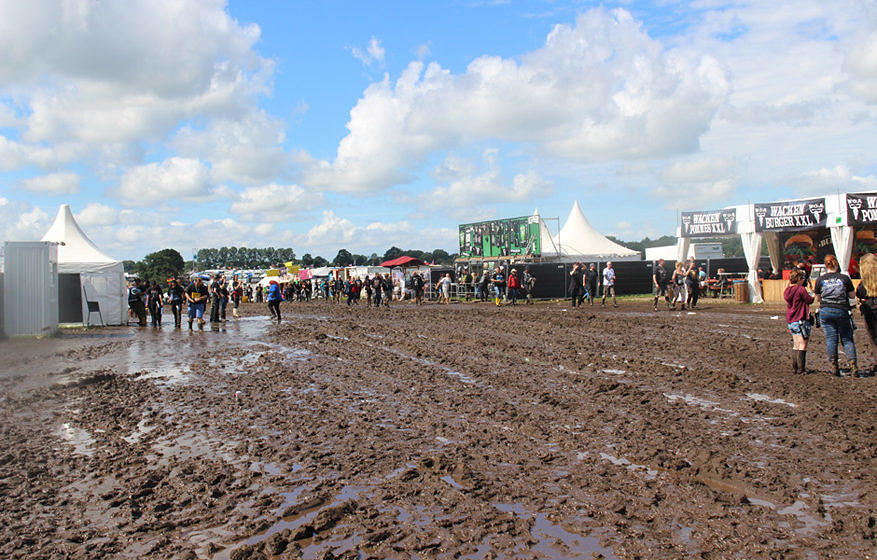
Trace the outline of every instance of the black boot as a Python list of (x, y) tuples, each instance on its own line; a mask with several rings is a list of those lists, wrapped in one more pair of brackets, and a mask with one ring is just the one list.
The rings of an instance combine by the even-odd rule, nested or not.
[(793, 374), (797, 375), (801, 373), (800, 366), (800, 351), (795, 349), (793, 357)]
[(799, 350), (799, 368), (801, 374), (807, 374), (806, 363), (806, 350)]

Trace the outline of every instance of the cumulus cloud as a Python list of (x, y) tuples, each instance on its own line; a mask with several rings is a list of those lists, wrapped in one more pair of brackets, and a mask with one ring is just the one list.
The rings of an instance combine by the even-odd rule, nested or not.
[(50, 216), (40, 209), (27, 203), (18, 201), (12, 201), (0, 196), (0, 241), (32, 241), (39, 240), (46, 232), (50, 224)]
[(276, 222), (287, 221), (324, 203), (322, 194), (307, 190), (297, 185), (289, 185), (269, 184), (261, 186), (249, 188), (243, 191), (231, 205), (230, 209), (232, 213), (239, 215), (246, 220)]
[(694, 183), (701, 183), (733, 178), (735, 171), (735, 164), (731, 159), (716, 157), (702, 156), (696, 158), (677, 161), (663, 168), (661, 176), (664, 182), (677, 184)]
[(538, 196), (543, 197), (551, 194), (554, 186), (533, 170), (515, 175), (510, 182), (504, 180), (498, 158), (498, 150), (488, 149), (482, 156), (486, 169), (482, 171), (473, 163), (454, 155), (449, 156), (433, 172), (433, 178), (442, 183), (421, 197), (421, 206), (428, 208), (439, 208), (448, 209), (455, 217), (468, 220), (483, 215), (482, 206), (504, 202), (523, 202), (532, 200)]
[(350, 133), (340, 142), (334, 162), (318, 160), (305, 153), (298, 154), (305, 184), (346, 192), (367, 192), (410, 181), (412, 173), (430, 152), (481, 139), (495, 139), (529, 143), (550, 154), (581, 162), (618, 158), (658, 157), (696, 150), (699, 140), (730, 91), (728, 76), (715, 59), (662, 48), (625, 10), (593, 9), (577, 17), (575, 25), (558, 25), (550, 32), (543, 47), (514, 60), (485, 55), (473, 61), (463, 74), (456, 75), (435, 63), (411, 62), (395, 83), (387, 78), (370, 86), (353, 109), (347, 127)]
[(113, 226), (119, 223), (120, 219), (120, 211), (110, 206), (100, 203), (95, 202), (89, 204), (76, 214), (76, 220), (82, 227), (101, 226)]
[(211, 188), (208, 167), (198, 159), (174, 157), (161, 162), (155, 162), (129, 169), (123, 176), (117, 189), (108, 193), (129, 206), (146, 206), (174, 200), (203, 201), (215, 195), (215, 190)]
[(232, 117), (250, 109), (254, 97), (269, 88), (274, 63), (257, 55), (253, 48), (261, 33), (256, 25), (242, 26), (228, 15), (224, 1), (114, 0), (103, 2), (70, 2), (63, 0), (36, 0), (32, 2), (4, 1), (0, 26), (0, 91), (16, 98), (24, 109), (19, 128), (23, 141), (34, 143), (84, 142), (99, 159), (129, 154), (138, 142), (159, 140), (182, 120), (202, 116)]
[(282, 121), (262, 111), (255, 111), (238, 119), (215, 119), (207, 128), (198, 130), (190, 126), (183, 127), (175, 136), (172, 144), (181, 156), (205, 160), (211, 163), (211, 178), (215, 183), (233, 182), (244, 185), (257, 185), (288, 174), (290, 162), (281, 145), (285, 138)]
[(877, 103), (877, 29), (871, 29), (870, 32), (862, 32), (853, 43), (844, 62), (844, 69), (848, 74), (852, 93), (873, 104)]
[(80, 178), (77, 173), (70, 171), (63, 171), (55, 173), (44, 175), (22, 180), (17, 185), (18, 188), (29, 191), (36, 194), (42, 194), (52, 196), (70, 195), (79, 192), (79, 184)]
[(851, 192), (877, 189), (877, 176), (872, 175), (862, 176), (856, 175), (847, 165), (839, 165), (832, 168), (822, 168), (810, 171), (793, 178), (791, 182), (796, 185), (796, 190), (800, 195), (821, 194), (839, 191), (844, 192)]
[(355, 225), (351, 220), (336, 215), (334, 211), (328, 210), (323, 212), (322, 220), (305, 233), (295, 239), (296, 243), (307, 248), (313, 254), (322, 253), (329, 258), (333, 257), (336, 251), (343, 248), (356, 252), (384, 251), (388, 247), (402, 243), (415, 247), (455, 247), (457, 239), (457, 232), (449, 228), (422, 227), (406, 220), (395, 222), (372, 222), (362, 226)]
[(380, 40), (373, 36), (372, 36), (368, 44), (365, 49), (355, 46), (350, 48), (351, 54), (365, 65), (369, 66), (375, 63), (383, 63), (385, 59), (385, 50), (382, 46)]

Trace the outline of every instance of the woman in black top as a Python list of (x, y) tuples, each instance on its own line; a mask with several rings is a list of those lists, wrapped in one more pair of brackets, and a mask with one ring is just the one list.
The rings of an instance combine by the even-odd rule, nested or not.
[[(856, 291), (856, 297), (860, 305), (860, 311), (864, 320), (869, 341), (875, 357), (877, 357), (877, 255), (870, 253), (861, 258), (859, 263), (862, 280)], [(864, 376), (864, 372), (860, 372), (859, 376)]]
[(148, 291), (148, 307), (152, 321), (153, 327), (160, 327), (162, 314), (163, 304), (162, 298), (163, 296), (163, 292), (160, 286), (154, 281)]
[(814, 289), (816, 303), (819, 307), (819, 312), (822, 325), (826, 338), (828, 356), (834, 376), (840, 376), (838, 361), (838, 339), (842, 343), (852, 374), (858, 374), (856, 351), (853, 335), (849, 301), (854, 297), (854, 288), (850, 279), (847, 275), (840, 273), (838, 262), (835, 256), (829, 254), (825, 259), (825, 266), (828, 271), (817, 279)]

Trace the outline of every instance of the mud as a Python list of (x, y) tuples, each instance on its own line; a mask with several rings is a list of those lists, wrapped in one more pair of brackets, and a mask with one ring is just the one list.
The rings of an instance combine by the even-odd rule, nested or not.
[[(652, 312), (647, 302), (625, 302), (621, 309), (572, 309), (557, 303), (497, 309), (491, 305), (399, 306), (378, 310), (320, 303), (284, 304), (284, 324), (269, 323), (263, 307), (243, 305), (244, 318), (201, 331), (129, 327), (71, 332), (52, 339), (3, 341), (0, 352), (0, 558), (309, 558), (875, 558), (875, 391), (877, 379), (791, 374), (790, 340), (776, 310), (710, 304), (693, 314)], [(822, 333), (817, 330), (808, 357), (808, 367), (827, 372)], [(864, 338), (857, 341), (864, 366), (872, 363)]]

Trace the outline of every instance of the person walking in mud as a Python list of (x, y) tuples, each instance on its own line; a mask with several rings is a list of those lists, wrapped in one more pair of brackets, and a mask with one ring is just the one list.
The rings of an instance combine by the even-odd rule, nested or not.
[(855, 296), (855, 289), (849, 277), (839, 272), (839, 265), (835, 255), (827, 255), (824, 261), (827, 272), (818, 278), (814, 286), (815, 299), (826, 340), (828, 358), (831, 365), (831, 374), (837, 377), (841, 376), (838, 361), (838, 341), (842, 344), (852, 375), (858, 375), (857, 359), (852, 327), (850, 302)]
[[(862, 280), (856, 290), (856, 297), (859, 303), (859, 308), (865, 324), (868, 340), (871, 346), (873, 356), (877, 362), (877, 255), (870, 253), (859, 260), (860, 273)], [(867, 375), (864, 370), (859, 370), (859, 376), (863, 378)], [(870, 374), (873, 374), (873, 367)]]
[(697, 269), (694, 257), (690, 258), (690, 259), (685, 272), (685, 280), (687, 295), (687, 302), (689, 309), (695, 309), (699, 298), (699, 290)]
[(220, 319), (220, 300), (221, 298), (219, 288), (219, 280), (220, 276), (216, 275), (209, 286), (209, 292), (211, 304), (209, 319), (211, 323), (218, 323)]
[(584, 275), (585, 291), (585, 296), (592, 307), (594, 299), (598, 293), (598, 289), (599, 275), (597, 271), (595, 263), (591, 263)]
[(267, 305), (273, 321), (275, 318), (279, 324), (281, 321), (281, 317), (280, 304), (282, 300), (282, 296), (280, 287), (276, 280), (270, 280), (267, 299)]
[(533, 292), (535, 287), (536, 279), (532, 273), (529, 266), (525, 267), (523, 275), (523, 288), (526, 293), (527, 304), (532, 305), (533, 303)]
[(488, 291), (490, 283), (490, 276), (489, 272), (485, 267), (478, 282), (477, 288), (479, 289), (479, 293), (476, 294), (476, 298), (482, 302), (486, 302), (489, 296)]
[(187, 310), (189, 330), (193, 330), (193, 321), (197, 320), (199, 328), (203, 330), (205, 322), (203, 318), (209, 293), (207, 287), (199, 276), (196, 276), (192, 282), (187, 287), (184, 292), (185, 297), (188, 307), (188, 312)]
[(439, 303), (450, 304), (450, 290), (451, 282), (450, 273), (446, 273), (440, 280), (438, 284), (438, 289), (440, 296)]
[(506, 280), (501, 267), (495, 268), (495, 270), (491, 280), (491, 284), (494, 292), (495, 300), (495, 304), (497, 307), (501, 306), (504, 295)]
[(182, 311), (185, 291), (176, 278), (171, 278), (169, 282), (168, 291), (168, 297), (174, 319), (175, 328), (180, 328), (181, 326)]
[(161, 323), (163, 307), (163, 291), (157, 282), (153, 281), (147, 293), (147, 303), (153, 327), (160, 327)]
[(583, 302), (585, 289), (584, 280), (584, 265), (580, 262), (574, 263), (574, 266), (569, 275), (569, 292), (571, 299), (571, 303), (572, 307), (581, 306)]
[(617, 308), (616, 293), (615, 287), (616, 277), (612, 262), (608, 261), (603, 272), (603, 294), (601, 306), (605, 307), (606, 298), (611, 294), (613, 305), (613, 307)]
[(669, 310), (670, 304), (670, 298), (667, 293), (669, 277), (665, 265), (665, 261), (661, 257), (658, 261), (653, 274), (653, 283), (655, 288), (654, 307), (654, 311), (658, 311), (658, 304), (659, 298), (663, 297), (665, 300)]
[(419, 272), (414, 272), (412, 278), (412, 288), (414, 292), (414, 296), (415, 304), (420, 306), (423, 302), (423, 296), (425, 284), (424, 281)]
[(233, 318), (239, 318), (239, 314), (238, 310), (243, 297), (243, 292), (244, 290), (242, 282), (238, 278), (236, 274), (233, 278), (231, 294), (231, 298), (233, 306)]
[(218, 292), (220, 296), (220, 321), (225, 323), (226, 317), (227, 305), (230, 299), (230, 292), (229, 287), (224, 276), (222, 276), (219, 281), (219, 285)]
[(137, 318), (139, 326), (144, 327), (147, 325), (147, 318), (146, 309), (143, 298), (144, 298), (144, 289), (141, 284), (139, 279), (135, 278), (132, 282), (128, 292), (128, 303), (133, 315)]
[(391, 299), (393, 295), (393, 283), (391, 277), (389, 273), (385, 273), (381, 284), (383, 292), (382, 297), (382, 301), (384, 306), (389, 308)]
[(684, 289), (685, 275), (682, 262), (675, 262), (675, 269), (671, 277), (671, 281), (675, 295), (673, 296), (671, 310), (675, 311), (677, 302), (681, 302), (681, 310), (685, 310), (685, 293)]
[(790, 274), (789, 283), (784, 292), (784, 298), (787, 304), (786, 319), (789, 331), (792, 337), (794, 354), (793, 359), (793, 374), (806, 374), (806, 356), (807, 344), (811, 333), (811, 329), (809, 305), (815, 300), (804, 285), (806, 280), (804, 273), (798, 269), (793, 269)]

